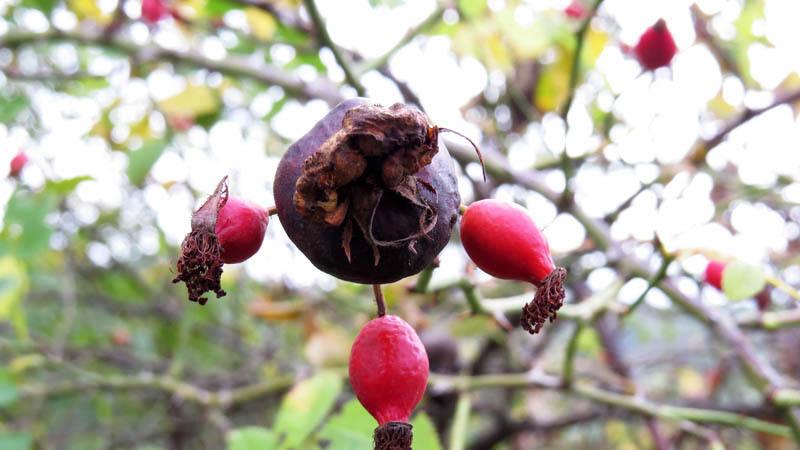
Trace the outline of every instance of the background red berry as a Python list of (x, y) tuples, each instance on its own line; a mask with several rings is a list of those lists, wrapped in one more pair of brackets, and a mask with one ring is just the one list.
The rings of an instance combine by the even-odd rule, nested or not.
[(349, 372), (350, 382), (356, 395), (363, 406), (381, 425), (394, 421), (407, 422), (411, 413), (423, 396), (427, 382), (429, 366), (428, 358), (423, 345), (414, 329), (400, 317), (387, 315), (372, 320), (363, 327), (352, 346), (349, 364)]
[(161, 0), (142, 0), (141, 13), (143, 18), (150, 23), (155, 23), (164, 18), (170, 14), (169, 8), (167, 8)]
[(722, 275), (727, 263), (711, 260), (708, 264), (705, 271), (705, 278), (706, 282), (715, 287), (719, 290), (722, 290)]
[(569, 17), (575, 19), (579, 19), (584, 16), (586, 12), (586, 8), (582, 2), (576, 0), (571, 2), (569, 6), (563, 12)]
[(659, 19), (655, 24), (647, 29), (641, 36), (634, 48), (636, 56), (640, 63), (645, 69), (650, 70), (669, 65), (673, 57), (677, 51), (677, 47), (670, 32), (667, 27), (666, 23), (663, 19)]
[(24, 152), (20, 151), (10, 162), (10, 170), (9, 174), (13, 177), (18, 177), (24, 167), (28, 161), (28, 157)]

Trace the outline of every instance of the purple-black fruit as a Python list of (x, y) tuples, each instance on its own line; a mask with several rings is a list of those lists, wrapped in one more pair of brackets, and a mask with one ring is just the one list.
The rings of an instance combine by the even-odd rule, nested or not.
[(438, 136), (439, 128), (430, 126), (421, 111), (401, 104), (383, 108), (362, 97), (341, 102), (286, 151), (278, 167), (273, 188), (279, 218), (288, 236), (318, 269), (344, 280), (367, 284), (390, 283), (417, 273), (430, 264), (446, 244), (457, 221), (460, 202), (453, 162)]

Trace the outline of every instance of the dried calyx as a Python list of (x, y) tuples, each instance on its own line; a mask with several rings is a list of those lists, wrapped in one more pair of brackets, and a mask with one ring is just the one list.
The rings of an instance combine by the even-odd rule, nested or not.
[(548, 320), (552, 323), (557, 319), (557, 311), (563, 306), (563, 302), (565, 295), (565, 291), (563, 285), (567, 272), (564, 268), (557, 267), (547, 276), (542, 281), (539, 285), (533, 301), (525, 305), (522, 310), (521, 323), (522, 328), (532, 334), (537, 334)]
[(226, 295), (220, 284), (223, 264), (220, 259), (221, 247), (218, 239), (215, 233), (215, 229), (219, 212), (226, 204), (228, 198), (227, 175), (219, 183), (214, 192), (198, 210), (192, 215), (191, 224), (191, 230), (182, 243), (179, 258), (177, 262), (177, 276), (173, 279), (173, 283), (183, 281), (187, 287), (189, 300), (204, 305), (208, 299), (202, 296), (207, 292), (213, 291), (218, 299)]
[[(435, 187), (414, 175), (432, 161), (438, 150), (438, 132), (451, 130), (429, 125), (426, 116), (417, 109), (398, 103), (388, 107), (377, 105), (359, 105), (346, 112), (340, 129), (323, 143), (320, 148), (304, 161), (301, 175), (296, 183), (293, 202), (299, 213), (319, 225), (327, 227), (343, 227), (341, 244), (349, 261), (351, 260), (350, 244), (354, 227), (358, 228), (373, 251), (375, 266), (380, 262), (380, 247), (405, 247), (416, 254), (415, 245), (420, 238), (429, 238), (428, 234), (436, 225), (438, 213), (435, 203), (426, 200), (420, 191), (427, 190), (437, 196)], [(408, 235), (389, 240), (378, 239), (375, 235), (374, 225), (375, 213), (382, 198), (392, 194), (419, 212), (418, 227)]]
[(412, 425), (405, 422), (393, 421), (384, 424), (375, 429), (373, 437), (374, 445), (375, 450), (411, 450), (411, 448), (413, 438)]

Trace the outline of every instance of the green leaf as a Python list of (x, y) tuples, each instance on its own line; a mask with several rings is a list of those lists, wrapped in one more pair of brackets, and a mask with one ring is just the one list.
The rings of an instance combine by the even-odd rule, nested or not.
[(557, 53), (557, 57), (556, 61), (543, 67), (536, 89), (534, 98), (535, 106), (541, 111), (554, 111), (566, 100), (569, 89), (569, 80), (573, 51), (564, 46), (556, 47)]
[(162, 140), (153, 140), (145, 143), (142, 147), (137, 150), (133, 151), (129, 154), (129, 162), (127, 170), (128, 177), (132, 184), (138, 186), (142, 185), (154, 163), (157, 161), (162, 154), (166, 146), (166, 142)]
[(759, 293), (764, 288), (766, 281), (764, 273), (757, 267), (738, 261), (734, 261), (726, 266), (723, 272), (722, 281), (722, 286), (724, 294), (731, 300), (741, 300), (750, 298)]
[(414, 450), (442, 450), (438, 435), (434, 425), (425, 412), (419, 412), (410, 423), (413, 427), (413, 446)]
[(7, 98), (0, 96), (0, 122), (6, 124), (14, 121), (19, 113), (29, 106), (29, 97), (21, 95), (16, 95), (9, 98)]
[(12, 404), (17, 400), (18, 396), (17, 388), (9, 371), (3, 368), (0, 368), (0, 407), (6, 407)]
[(3, 244), (3, 250), (9, 249), (16, 257), (27, 260), (36, 258), (40, 252), (48, 248), (51, 231), (45, 220), (47, 215), (54, 210), (57, 204), (57, 197), (45, 191), (39, 196), (27, 190), (17, 189), (12, 195), (8, 203), (4, 222), (5, 226), (0, 237)]
[(330, 441), (327, 450), (338, 450), (367, 449), (372, 448), (374, 428), (377, 426), (377, 422), (363, 407), (357, 399), (352, 399), (344, 405), (339, 413), (330, 419), (320, 433), (322, 439)]
[(278, 443), (275, 433), (268, 429), (260, 427), (246, 427), (233, 430), (227, 434), (226, 439), (228, 443), (227, 450), (259, 450), (272, 449), (276, 447)]
[(488, 9), (488, 5), (487, 0), (458, 0), (458, 10), (464, 15), (467, 20), (472, 20), (480, 18)]
[(340, 376), (329, 373), (321, 373), (294, 386), (285, 396), (278, 411), (274, 427), (275, 433), (279, 435), (282, 441), (280, 448), (286, 449), (295, 447), (302, 443), (321, 422), (334, 405), (336, 399), (342, 388), (343, 383)]
[(83, 181), (92, 180), (93, 178), (89, 176), (81, 176), (59, 181), (53, 181), (49, 180), (46, 182), (45, 189), (46, 192), (62, 196), (69, 194), (74, 191), (78, 184), (79, 184)]
[(32, 448), (32, 439), (29, 433), (22, 432), (0, 432), (0, 450), (28, 450)]
[(241, 9), (242, 5), (230, 0), (206, 0), (204, 11), (207, 16), (214, 17), (221, 16), (228, 11), (234, 9)]

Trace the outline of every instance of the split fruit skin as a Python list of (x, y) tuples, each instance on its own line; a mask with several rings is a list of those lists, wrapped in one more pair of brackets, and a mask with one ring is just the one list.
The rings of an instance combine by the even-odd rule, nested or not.
[(664, 19), (659, 19), (656, 23), (647, 29), (641, 36), (634, 48), (634, 52), (641, 65), (647, 70), (654, 70), (660, 67), (669, 65), (672, 59), (677, 52), (677, 47)]
[(20, 151), (10, 162), (10, 170), (9, 174), (13, 177), (19, 177), (22, 170), (28, 161), (28, 157), (24, 152)]
[[(280, 222), (291, 240), (317, 268), (342, 280), (366, 284), (382, 284), (391, 283), (415, 274), (430, 264), (447, 243), (458, 218), (460, 199), (453, 161), (441, 140), (438, 144), (438, 151), (429, 165), (422, 168), (415, 176), (436, 190), (420, 189), (421, 196), (438, 210), (437, 222), (425, 237), (418, 239), (413, 252), (406, 246), (380, 248), (380, 260), (376, 266), (373, 249), (358, 230), (353, 231), (350, 246), (351, 256), (348, 260), (343, 247), (343, 226), (327, 227), (319, 225), (299, 213), (293, 202), (297, 180), (301, 177), (303, 162), (340, 129), (346, 112), (357, 106), (375, 103), (365, 98), (354, 98), (342, 102), (335, 107), (306, 134), (291, 146), (283, 156), (278, 167), (273, 187)], [(403, 238), (419, 228), (421, 211), (395, 195), (384, 195), (375, 213), (373, 230), (377, 238), (387, 240)]]
[(353, 344), (349, 362), (349, 377), (351, 385), (357, 397), (366, 410), (377, 420), (379, 426), (375, 431), (375, 446), (377, 450), (388, 449), (397, 450), (410, 448), (412, 435), (411, 426), (408, 422), (411, 413), (423, 397), (427, 383), (429, 368), (428, 356), (422, 343), (414, 329), (398, 316), (386, 315), (369, 321), (362, 329)]
[(538, 333), (547, 321), (553, 322), (557, 317), (557, 312), (563, 304), (565, 294), (563, 283), (566, 276), (566, 269), (555, 267), (552, 259), (547, 241), (527, 212), (518, 205), (491, 199), (474, 202), (466, 210), (461, 221), (460, 233), (462, 244), (472, 261), (480, 268), (496, 278), (519, 281), (529, 282), (537, 286), (537, 291), (533, 300), (523, 307), (521, 319), (521, 326), (532, 335)]
[(221, 247), (221, 261), (227, 264), (240, 263), (248, 259), (256, 253), (261, 247), (269, 220), (269, 216), (266, 210), (245, 200), (234, 197), (230, 197), (220, 211), (217, 220), (215, 231)]

